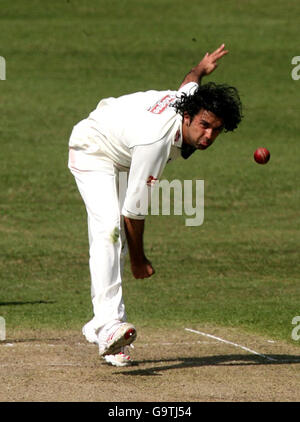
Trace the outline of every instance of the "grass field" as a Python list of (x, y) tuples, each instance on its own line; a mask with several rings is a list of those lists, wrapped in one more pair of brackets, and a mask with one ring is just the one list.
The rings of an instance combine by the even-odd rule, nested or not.
[[(205, 179), (205, 220), (201, 227), (185, 227), (185, 216), (149, 216), (146, 222), (145, 248), (156, 270), (155, 277), (146, 281), (134, 280), (127, 265), (125, 270), (124, 289), (128, 318), (139, 327), (184, 327), (209, 323), (218, 326), (237, 327), (297, 344), (291, 337), (292, 318), (300, 313), (299, 272), (299, 102), (300, 82), (291, 79), (292, 57), (299, 55), (299, 25), (300, 3), (295, 0), (257, 0), (195, 1), (164, 0), (94, 1), (72, 0), (67, 1), (3, 0), (1, 4), (1, 54), (6, 60), (6, 81), (0, 81), (1, 96), (0, 211), (1, 246), (0, 267), (1, 280), (0, 315), (6, 319), (7, 329), (61, 328), (79, 329), (91, 316), (88, 246), (85, 210), (72, 177), (67, 168), (68, 139), (73, 126), (93, 109), (101, 98), (147, 89), (177, 89), (185, 75), (204, 55), (224, 42), (230, 51), (216, 71), (207, 79), (234, 85), (239, 89), (244, 106), (245, 117), (238, 131), (220, 137), (209, 151), (196, 153), (187, 162), (176, 162), (167, 167), (163, 177), (170, 179)], [(265, 167), (253, 162), (253, 152), (260, 145), (271, 150), (271, 160)]]

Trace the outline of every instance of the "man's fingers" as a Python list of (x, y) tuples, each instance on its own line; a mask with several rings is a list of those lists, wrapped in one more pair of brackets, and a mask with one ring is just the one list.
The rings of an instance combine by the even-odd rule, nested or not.
[(217, 53), (215, 52), (210, 55), (210, 57), (216, 60), (224, 56), (225, 55), (230, 51), (227, 50), (225, 50)]
[(207, 52), (203, 58), (198, 65), (201, 70), (201, 72), (200, 72), (202, 76), (208, 75), (213, 72), (218, 65), (218, 60), (220, 59), (230, 51), (226, 50), (225, 49), (225, 45), (224, 42), (221, 46), (212, 53)]
[(225, 44), (222, 44), (219, 48), (212, 53), (211, 53), (210, 57), (215, 59), (216, 60), (222, 57), (228, 53), (229, 52), (228, 50), (224, 50), (225, 46)]
[(222, 51), (225, 47), (225, 46), (224, 42), (218, 49), (216, 49), (214, 53), (218, 53)]

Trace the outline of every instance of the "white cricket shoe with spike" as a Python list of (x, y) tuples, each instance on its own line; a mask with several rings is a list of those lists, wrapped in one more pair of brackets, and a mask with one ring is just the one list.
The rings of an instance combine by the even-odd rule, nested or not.
[(114, 325), (107, 333), (105, 339), (101, 333), (98, 337), (99, 345), (99, 356), (114, 355), (119, 353), (122, 347), (130, 345), (137, 337), (137, 333), (135, 328), (132, 324), (125, 322), (121, 322)]
[(116, 354), (108, 355), (103, 356), (103, 359), (108, 363), (114, 366), (121, 367), (129, 366), (133, 363), (129, 354), (128, 347), (122, 347), (120, 352)]

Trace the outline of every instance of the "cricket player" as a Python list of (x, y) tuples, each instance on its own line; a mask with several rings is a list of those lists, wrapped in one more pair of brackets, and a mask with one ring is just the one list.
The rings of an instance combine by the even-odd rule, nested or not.
[[(146, 211), (142, 205), (148, 203), (155, 182), (160, 178), (167, 163), (178, 158), (188, 158), (194, 151), (207, 149), (222, 131), (233, 131), (241, 121), (241, 104), (237, 90), (233, 87), (211, 83), (201, 85), (202, 78), (214, 71), (220, 59), (228, 53), (223, 44), (212, 53), (206, 53), (202, 59), (185, 77), (178, 90), (155, 91), (139, 92), (115, 98), (108, 98), (101, 100), (94, 111), (87, 117), (74, 126), (69, 142), (69, 168), (74, 176), (87, 211), (89, 246), (89, 261), (91, 280), (91, 295), (94, 317), (84, 325), (82, 331), (87, 340), (98, 345), (100, 354), (108, 363), (118, 366), (130, 365), (131, 361), (127, 348), (136, 338), (136, 328), (127, 321), (122, 291), (122, 277), (125, 255), (128, 248), (132, 273), (135, 278), (140, 279), (151, 277), (155, 271), (151, 263), (144, 253), (143, 238)], [(129, 177), (124, 189), (124, 174)]]

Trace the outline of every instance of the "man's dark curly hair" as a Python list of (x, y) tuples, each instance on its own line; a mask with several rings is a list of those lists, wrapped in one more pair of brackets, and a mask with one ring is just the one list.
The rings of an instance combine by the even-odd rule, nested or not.
[(237, 128), (238, 125), (242, 119), (242, 106), (238, 92), (236, 88), (225, 84), (217, 84), (213, 82), (210, 82), (203, 85), (200, 85), (192, 95), (183, 94), (183, 96), (173, 105), (178, 113), (179, 113), (183, 116), (186, 111), (192, 119), (202, 108), (213, 113), (219, 118), (223, 119), (225, 132), (232, 131)]

